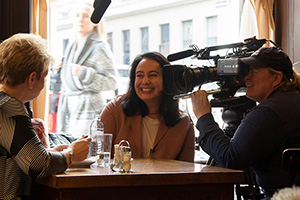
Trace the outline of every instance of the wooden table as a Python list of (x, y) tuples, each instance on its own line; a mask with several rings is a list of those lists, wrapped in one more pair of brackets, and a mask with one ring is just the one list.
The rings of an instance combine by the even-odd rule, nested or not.
[(208, 166), (200, 164), (171, 160), (134, 159), (132, 163), (132, 168), (133, 172), (127, 173), (112, 172), (109, 168), (70, 168), (64, 173), (51, 176), (47, 178), (34, 181), (32, 188), (32, 196), (36, 199), (61, 199), (66, 200), (73, 199), (132, 199), (143, 199), (141, 200), (154, 199), (160, 200), (163, 199), (179, 199), (183, 200), (188, 199), (206, 200), (213, 199), (220, 200), (234, 199), (234, 183), (241, 183), (245, 181), (245, 176), (243, 171), (227, 169), (214, 166)]

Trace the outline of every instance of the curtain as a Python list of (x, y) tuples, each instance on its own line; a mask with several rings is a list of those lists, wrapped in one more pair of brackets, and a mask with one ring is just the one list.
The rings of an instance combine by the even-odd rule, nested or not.
[(253, 37), (254, 36), (258, 36), (258, 31), (256, 19), (256, 15), (254, 10), (249, 0), (245, 0), (244, 2), (243, 9), (241, 14), (241, 18), (240, 33), (240, 40), (242, 41), (247, 38)]
[[(47, 39), (47, 26), (48, 28), (47, 11), (48, 7), (47, 4), (47, 0), (33, 0), (32, 3), (33, 16), (32, 19), (32, 32), (41, 36), (42, 38)], [(48, 113), (49, 107), (48, 96), (49, 96), (48, 92), (49, 78), (46, 85), (46, 86), (41, 92), (41, 93), (37, 100), (32, 102), (33, 117), (35, 118), (39, 118), (43, 120), (48, 128)]]
[[(273, 15), (273, 10), (274, 0), (249, 0), (255, 12), (256, 16), (257, 26), (258, 30), (258, 34), (257, 38), (260, 39), (266, 38), (265, 39), (274, 41), (275, 35), (275, 25)], [(271, 45), (268, 42), (267, 46)]]
[[(265, 39), (274, 41), (275, 37), (275, 25), (273, 15), (273, 10), (274, 0), (245, 0), (243, 7), (243, 9), (241, 15), (240, 38), (243, 39), (251, 37), (256, 36), (257, 39)], [(267, 42), (265, 46), (270, 46), (270, 42)]]

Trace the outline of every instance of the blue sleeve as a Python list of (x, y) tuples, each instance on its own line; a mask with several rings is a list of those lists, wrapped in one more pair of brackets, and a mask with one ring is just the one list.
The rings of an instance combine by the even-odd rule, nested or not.
[(252, 110), (242, 121), (232, 138), (227, 137), (214, 120), (212, 114), (207, 114), (198, 119), (196, 127), (200, 131), (199, 142), (204, 151), (208, 153), (217, 163), (223, 167), (237, 169), (244, 169), (255, 164), (257, 162), (263, 161), (264, 158), (270, 154), (272, 150), (278, 145), (274, 136), (278, 128), (282, 122), (276, 114), (267, 107), (260, 107)]

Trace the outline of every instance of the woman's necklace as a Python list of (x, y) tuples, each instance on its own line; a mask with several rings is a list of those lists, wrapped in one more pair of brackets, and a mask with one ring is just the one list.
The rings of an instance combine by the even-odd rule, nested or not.
[(160, 117), (160, 113), (148, 113), (147, 116), (153, 119), (158, 119)]

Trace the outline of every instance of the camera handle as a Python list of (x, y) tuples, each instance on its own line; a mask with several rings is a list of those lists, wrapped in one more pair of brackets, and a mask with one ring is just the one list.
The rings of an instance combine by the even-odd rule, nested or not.
[[(188, 93), (176, 95), (173, 96), (173, 100), (184, 99), (190, 98), (192, 93), (194, 93), (192, 92), (190, 93)], [(206, 91), (208, 95), (212, 94), (216, 94), (222, 92), (222, 90), (218, 89), (220, 90), (212, 90)]]

